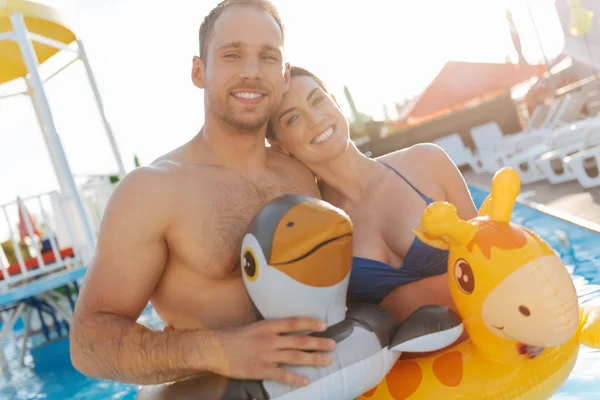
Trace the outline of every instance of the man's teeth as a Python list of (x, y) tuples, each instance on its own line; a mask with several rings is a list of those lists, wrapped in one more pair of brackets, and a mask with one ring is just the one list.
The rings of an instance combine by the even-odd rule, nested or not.
[(334, 131), (333, 127), (330, 127), (325, 131), (314, 139), (313, 139), (312, 143), (315, 144), (321, 143), (322, 142), (327, 139), (332, 135)]
[(257, 99), (264, 96), (264, 95), (259, 93), (243, 92), (237, 92), (232, 94), (234, 95), (234, 96), (239, 98), (248, 99)]

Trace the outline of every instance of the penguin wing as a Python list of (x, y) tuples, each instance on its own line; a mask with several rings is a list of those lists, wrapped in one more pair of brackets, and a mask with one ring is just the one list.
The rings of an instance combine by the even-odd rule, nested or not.
[(378, 305), (367, 303), (349, 303), (346, 315), (346, 319), (352, 321), (356, 325), (361, 326), (374, 333), (377, 337), (382, 348), (390, 345), (392, 339), (400, 326), (400, 323), (386, 311)]
[(442, 349), (451, 345), (460, 337), (463, 332), (463, 325), (461, 320), (457, 313), (446, 307), (438, 305), (428, 305), (418, 309), (407, 318), (397, 330), (391, 342), (390, 347), (392, 351), (401, 352), (428, 352)]
[(358, 325), (356, 322), (350, 319), (346, 319), (338, 323), (327, 328), (327, 330), (323, 332), (315, 332), (310, 334), (310, 336), (325, 338), (331, 339), (338, 343), (350, 336), (354, 330), (354, 327)]

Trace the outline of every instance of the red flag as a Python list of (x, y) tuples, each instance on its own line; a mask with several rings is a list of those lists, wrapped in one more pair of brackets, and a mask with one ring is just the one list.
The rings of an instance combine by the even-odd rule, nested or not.
[(522, 53), (522, 48), (519, 34), (515, 24), (511, 13), (507, 9), (506, 14), (506, 18), (508, 22), (512, 41), (519, 58), (519, 65), (528, 65)]
[(26, 207), (20, 199), (18, 199), (19, 224), (18, 225), (19, 233), (21, 241), (22, 241), (29, 236), (26, 226), (25, 217), (26, 215), (29, 220), (31, 224), (32, 232), (35, 236), (41, 237), (41, 234), (36, 225), (34, 220), (29, 212)]

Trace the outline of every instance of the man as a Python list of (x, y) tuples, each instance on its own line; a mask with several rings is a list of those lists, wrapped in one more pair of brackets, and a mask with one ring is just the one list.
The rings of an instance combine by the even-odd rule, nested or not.
[[(175, 381), (205, 372), (242, 379), (271, 379), (294, 385), (307, 384), (306, 379), (279, 368), (279, 364), (306, 365), (327, 365), (331, 361), (328, 353), (336, 344), (331, 340), (289, 333), (325, 330), (322, 321), (299, 319), (255, 322), (239, 268), (239, 253), (242, 236), (250, 220), (266, 202), (287, 192), (320, 196), (313, 175), (299, 163), (265, 146), (265, 131), (268, 118), (289, 86), (290, 79), (283, 52), (284, 32), (275, 8), (266, 0), (224, 0), (206, 17), (200, 28), (200, 56), (193, 59), (192, 78), (194, 85), (204, 90), (205, 124), (198, 134), (187, 143), (147, 167), (134, 170), (118, 186), (106, 210), (98, 239), (97, 249), (79, 297), (71, 333), (71, 355), (75, 367), (88, 376), (146, 385)], [(170, 329), (154, 333), (135, 322), (149, 300)]]

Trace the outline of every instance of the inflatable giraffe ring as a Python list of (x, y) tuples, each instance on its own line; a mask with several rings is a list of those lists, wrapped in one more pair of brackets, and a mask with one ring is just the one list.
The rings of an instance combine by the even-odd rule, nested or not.
[(595, 348), (600, 348), (600, 309), (579, 305), (575, 289), (568, 271), (552, 248), (535, 234), (523, 227), (509, 222), (520, 188), (520, 177), (514, 169), (504, 168), (494, 175), (491, 194), (484, 201), (477, 218), (469, 221), (460, 220), (453, 205), (443, 202), (432, 203), (423, 213), (420, 227), (415, 232), (419, 238), (430, 245), (449, 250), (448, 270), (449, 284), (455, 305), (470, 339), (427, 357), (398, 361), (379, 385), (364, 394), (360, 399), (367, 400), (442, 399), (547, 399), (562, 385), (571, 372), (577, 358), (580, 343)]

